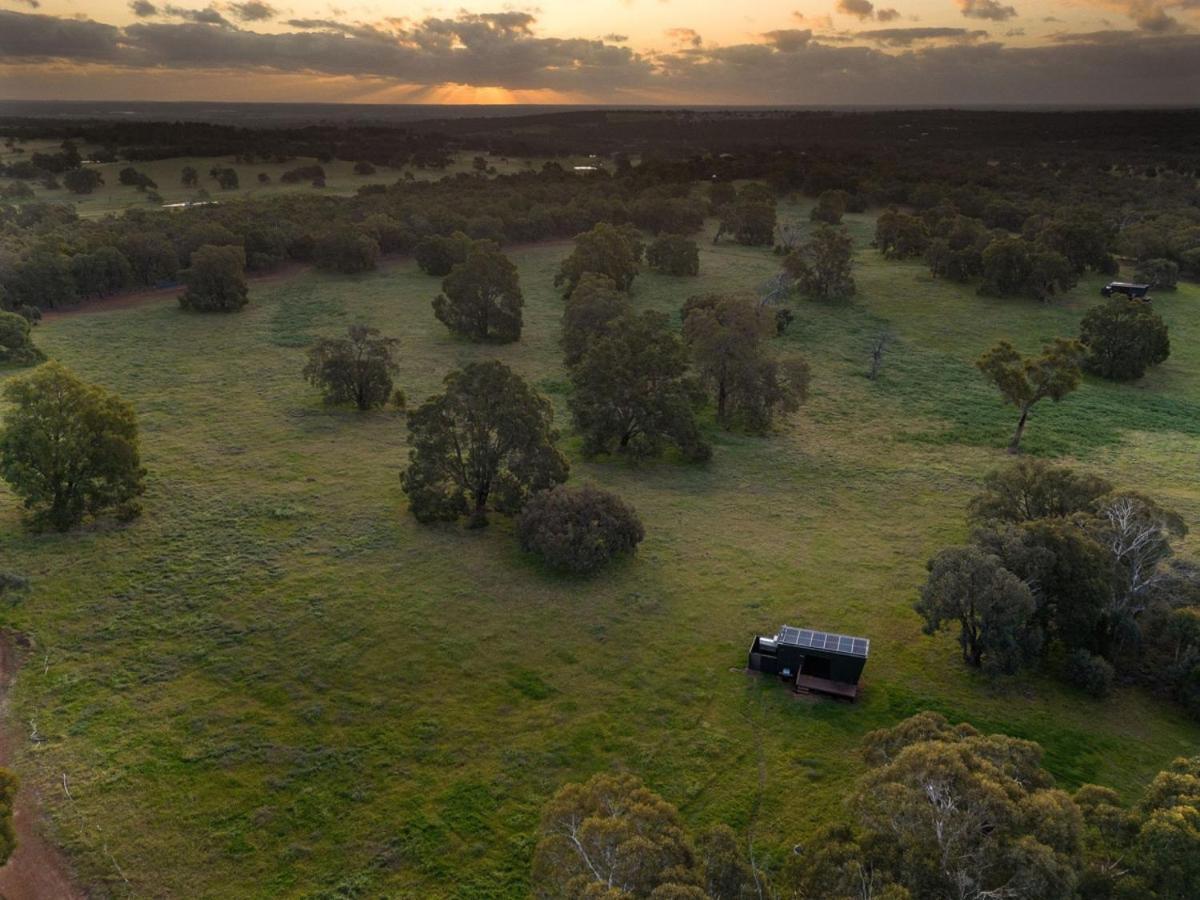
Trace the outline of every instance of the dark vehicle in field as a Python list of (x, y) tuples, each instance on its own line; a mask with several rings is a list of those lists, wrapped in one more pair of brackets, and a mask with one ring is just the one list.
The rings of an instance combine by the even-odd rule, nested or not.
[(1110, 297), (1114, 294), (1121, 294), (1131, 299), (1148, 299), (1148, 295), (1151, 285), (1147, 284), (1120, 282), (1110, 282), (1101, 289), (1101, 293), (1105, 298)]

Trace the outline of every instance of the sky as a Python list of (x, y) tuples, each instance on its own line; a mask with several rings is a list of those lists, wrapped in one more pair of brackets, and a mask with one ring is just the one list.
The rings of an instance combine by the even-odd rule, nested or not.
[(0, 0), (0, 99), (276, 101), (380, 103), (548, 103), (712, 105), (946, 105), (1013, 104), (1200, 105), (1200, 0), (789, 0), (542, 0), (536, 7), (492, 2), (440, 5), (344, 0), (179, 0)]

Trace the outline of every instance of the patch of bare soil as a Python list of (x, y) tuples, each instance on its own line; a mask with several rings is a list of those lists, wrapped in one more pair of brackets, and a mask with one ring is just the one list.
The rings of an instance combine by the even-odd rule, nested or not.
[[(40, 799), (35, 789), (22, 779), (14, 810), (14, 825), (17, 841), (16, 849), (7, 864), (0, 869), (0, 896), (5, 900), (84, 900), (87, 894), (74, 885), (70, 867), (63, 853), (45, 838), (41, 830)], [(8, 715), (8, 692), (20, 662), (19, 653), (10, 635), (0, 633), (0, 765), (11, 766), (16, 749), (25, 738), (18, 724), (11, 721)]]

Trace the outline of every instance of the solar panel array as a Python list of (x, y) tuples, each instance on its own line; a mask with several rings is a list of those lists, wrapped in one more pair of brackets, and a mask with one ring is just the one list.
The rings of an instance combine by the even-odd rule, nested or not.
[(821, 650), (866, 658), (869, 652), (869, 639), (797, 628), (785, 625), (780, 630), (777, 641), (789, 645)]

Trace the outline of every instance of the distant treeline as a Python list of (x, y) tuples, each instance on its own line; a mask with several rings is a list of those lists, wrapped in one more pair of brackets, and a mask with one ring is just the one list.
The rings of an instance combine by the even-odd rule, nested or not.
[[(1026, 293), (1044, 298), (1073, 284), (1072, 272), (1115, 272), (1119, 256), (1134, 260), (1164, 288), (1177, 277), (1200, 277), (1200, 193), (1196, 185), (1197, 156), (1168, 151), (1193, 134), (1200, 116), (1190, 113), (995, 114), (908, 112), (861, 115), (823, 113), (747, 114), (741, 141), (766, 128), (779, 132), (740, 152), (670, 153), (671, 138), (661, 147), (627, 145), (593, 172), (577, 173), (554, 163), (513, 175), (490, 177), (481, 169), (426, 183), (399, 176), (393, 185), (366, 185), (352, 198), (307, 194), (231, 200), (182, 210), (136, 209), (118, 218), (80, 221), (72, 207), (38, 200), (19, 182), (0, 192), (0, 286), (7, 308), (51, 307), (132, 287), (172, 281), (189, 263), (192, 251), (205, 244), (242, 246), (250, 271), (266, 271), (291, 259), (349, 272), (371, 267), (378, 253), (411, 253), (429, 238), (459, 233), (504, 243), (571, 237), (601, 222), (634, 224), (650, 233), (693, 234), (709, 215), (718, 215), (737, 241), (788, 248), (800, 232), (799, 223), (776, 223), (773, 198), (799, 194), (819, 198), (817, 218), (836, 224), (844, 211), (897, 208), (882, 219), (876, 242), (889, 257), (923, 256), (935, 275), (966, 281), (980, 280), (984, 293)], [(39, 163), (59, 171), (88, 168), (77, 149), (84, 141), (140, 139), (139, 148), (174, 139), (198, 150), (187, 135), (210, 135), (249, 155), (321, 146), (364, 163), (392, 151), (391, 137), (410, 148), (447, 147), (466, 138), (438, 139), (415, 130), (380, 127), (270, 130), (141, 122), (76, 124), (26, 122), (27, 136), (73, 135), (58, 153), (42, 152), (18, 165)], [(584, 112), (522, 119), (527, 129), (545, 119), (551, 132), (602, 133), (583, 124), (603, 118), (620, 134), (626, 120), (644, 123), (644, 130), (703, 128), (723, 119), (715, 114)], [(794, 121), (824, 122), (827, 132), (858, 133), (857, 146), (786, 146)], [(735, 192), (715, 188), (749, 180), (764, 185), (763, 196), (743, 210), (725, 210)], [(1015, 134), (1043, 124), (1044, 138), (1018, 148), (1011, 136), (993, 146), (983, 140), (1001, 124)], [(938, 122), (948, 122), (946, 144), (960, 146), (929, 155), (921, 141)], [(916, 143), (873, 144), (870, 136), (911, 125)], [(438, 124), (451, 128), (492, 128), (494, 137), (512, 126), (501, 120)], [(1123, 153), (1082, 137), (1102, 132), (1107, 123)], [(1128, 134), (1141, 128), (1142, 140), (1131, 142)], [(699, 193), (697, 182), (715, 186)]]

